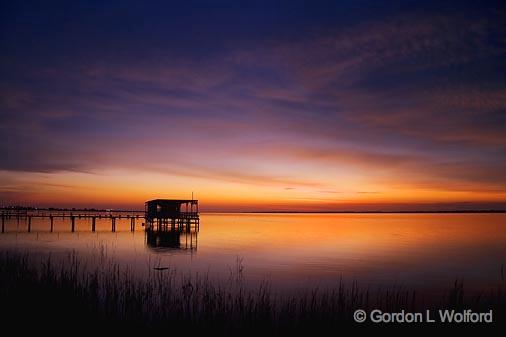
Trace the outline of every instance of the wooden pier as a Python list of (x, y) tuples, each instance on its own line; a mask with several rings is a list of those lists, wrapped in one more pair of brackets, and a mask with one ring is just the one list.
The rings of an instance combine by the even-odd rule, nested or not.
[(73, 233), (77, 231), (77, 224), (82, 229), (83, 219), (91, 232), (97, 232), (97, 219), (101, 221), (101, 228), (103, 228), (103, 220), (110, 221), (110, 231), (116, 233), (117, 221), (122, 219), (123, 229), (127, 219), (130, 231), (134, 232), (139, 224), (145, 228), (146, 246), (156, 251), (174, 250), (184, 250), (195, 251), (197, 247), (197, 237), (200, 225), (198, 206), (198, 200), (171, 200), (157, 199), (146, 202), (145, 211), (105, 210), (81, 210), (30, 209), (0, 208), (1, 228), (1, 233), (5, 233), (8, 222), (15, 222), (19, 232), (19, 226), (22, 222), (27, 233), (31, 233), (34, 223), (37, 229), (33, 232), (40, 232), (41, 219), (45, 219), (42, 223), (47, 220), (48, 229), (51, 233), (55, 231), (55, 223), (59, 224), (56, 228), (60, 229), (62, 221), (57, 222), (54, 220), (61, 220), (68, 225), (68, 229)]
[(116, 232), (116, 219), (130, 219), (130, 230), (135, 232), (136, 225), (139, 221), (144, 219), (144, 215), (134, 211), (122, 214), (121, 213), (109, 214), (82, 212), (63, 211), (57, 212), (43, 211), (13, 212), (9, 210), (0, 210), (1, 224), (1, 232), (5, 233), (5, 224), (7, 220), (16, 219), (18, 223), (22, 220), (27, 222), (27, 231), (31, 233), (32, 227), (32, 219), (42, 218), (44, 219), (48, 219), (50, 233), (54, 231), (54, 219), (65, 219), (69, 221), (69, 227), (72, 233), (76, 231), (76, 219), (91, 219), (91, 224), (90, 228), (92, 232), (96, 232), (96, 219), (110, 219), (111, 223), (111, 231)]
[(146, 231), (168, 231), (181, 232), (198, 231), (200, 226), (198, 204), (198, 200), (179, 200), (155, 199), (145, 203), (145, 211), (111, 210), (97, 210), (39, 209), (17, 208), (0, 208), (1, 226), (1, 232), (4, 234), (7, 220), (16, 219), (17, 222), (26, 221), (28, 233), (32, 231), (32, 220), (42, 218), (48, 220), (49, 231), (53, 233), (55, 225), (55, 219), (63, 219), (68, 221), (69, 227), (71, 232), (76, 232), (76, 219), (87, 219), (91, 220), (89, 225), (92, 232), (95, 232), (97, 227), (97, 219), (106, 219), (110, 220), (111, 228), (112, 233), (116, 231), (116, 221), (119, 219), (129, 219), (130, 223), (130, 231), (134, 232), (136, 227), (140, 223), (144, 226)]

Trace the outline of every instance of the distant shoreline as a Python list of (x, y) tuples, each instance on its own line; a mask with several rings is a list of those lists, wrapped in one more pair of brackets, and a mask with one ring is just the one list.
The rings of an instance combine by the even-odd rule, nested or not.
[[(272, 210), (250, 211), (203, 211), (199, 213), (227, 213), (238, 214), (242, 213), (255, 214), (413, 214), (420, 213), (418, 214), (445, 213), (506, 213), (506, 210), (490, 209), (485, 210), (403, 210), (405, 211), (371, 210), (355, 211), (351, 210), (337, 211), (294, 211)], [(25, 207), (6, 207), (0, 208), (0, 212), (5, 211), (49, 211), (72, 212), (114, 212), (143, 213), (145, 210), (132, 210), (110, 209), (78, 208), (47, 208)]]
[(298, 214), (302, 213), (317, 214), (350, 214), (354, 213), (361, 214), (371, 214), (378, 213), (376, 214), (385, 213), (385, 214), (392, 213), (506, 213), (506, 210), (451, 210), (433, 211), (425, 210), (427, 211), (419, 210), (397, 211), (390, 211), (373, 210), (369, 211), (258, 211), (236, 212), (201, 212), (204, 213), (289, 213), (294, 213)]

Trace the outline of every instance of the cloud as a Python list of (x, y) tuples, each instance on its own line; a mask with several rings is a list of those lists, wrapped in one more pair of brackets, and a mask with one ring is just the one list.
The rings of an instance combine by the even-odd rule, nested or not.
[[(106, 169), (144, 170), (150, 172), (248, 184), (314, 188), (323, 193), (339, 193), (326, 185), (329, 167), (346, 168), (369, 181), (419, 187), (503, 191), (506, 184), (502, 173), (506, 168), (506, 87), (500, 73), (505, 52), (501, 21), (496, 17), (457, 12), (452, 15), (407, 13), (388, 18), (378, 18), (340, 27), (326, 26), (316, 27), (316, 32), (289, 37), (276, 35), (235, 44), (208, 54), (176, 58), (170, 49), (176, 45), (149, 51), (142, 60), (127, 56), (116, 62), (95, 58), (34, 69), (30, 67), (0, 80), (0, 170), (39, 172), (75, 171), (96, 173)], [(326, 172), (312, 176), (295, 165), (311, 166), (311, 172)]]

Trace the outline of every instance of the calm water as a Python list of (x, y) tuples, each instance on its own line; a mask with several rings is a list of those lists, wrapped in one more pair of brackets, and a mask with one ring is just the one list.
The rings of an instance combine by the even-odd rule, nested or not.
[(172, 266), (181, 271), (204, 274), (216, 279), (229, 278), (237, 263), (237, 258), (242, 259), (243, 277), (247, 284), (254, 285), (265, 280), (270, 282), (274, 290), (289, 291), (315, 287), (325, 288), (336, 284), (341, 278), (347, 281), (356, 281), (364, 287), (386, 287), (397, 285), (432, 292), (446, 290), (455, 279), (463, 279), (467, 291), (485, 291), (496, 287), (506, 275), (502, 267), (506, 262), (506, 214), (202, 214), (199, 234), (160, 238), (148, 238), (138, 220), (136, 230), (131, 232), (129, 219), (116, 220), (116, 232), (111, 232), (111, 222), (107, 219), (97, 220), (97, 232), (90, 232), (91, 220), (76, 219), (76, 232), (70, 232), (70, 220), (55, 219), (54, 232), (49, 233), (49, 219), (32, 219), (31, 233), (27, 233), (27, 221), (7, 220), (4, 234), (0, 234), (0, 250), (28, 252), (37, 256), (65, 256), (74, 251), (84, 260), (95, 261), (96, 254), (104, 254), (141, 275), (152, 271), (154, 266)]

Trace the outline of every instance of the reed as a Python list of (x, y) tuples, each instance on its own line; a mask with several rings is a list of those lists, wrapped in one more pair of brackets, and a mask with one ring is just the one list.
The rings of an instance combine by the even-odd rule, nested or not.
[(211, 281), (207, 275), (181, 273), (172, 268), (154, 271), (145, 278), (139, 278), (132, 272), (105, 258), (97, 267), (89, 268), (74, 254), (64, 261), (55, 262), (50, 257), (37, 264), (26, 255), (0, 253), (0, 300), (3, 310), (3, 321), (14, 326), (18, 331), (36, 324), (41, 329), (57, 329), (65, 327), (83, 330), (110, 329), (116, 331), (150, 330), (155, 331), (177, 331), (191, 334), (212, 332), (227, 335), (287, 334), (295, 332), (313, 332), (319, 330), (338, 329), (344, 324), (354, 325), (353, 314), (356, 309), (379, 309), (386, 312), (413, 311), (442, 308), (461, 308), (477, 310), (494, 310), (495, 320), (505, 320), (506, 302), (501, 286), (494, 292), (473, 296), (465, 296), (463, 281), (456, 281), (443, 298), (429, 301), (415, 291), (397, 287), (373, 291), (361, 288), (357, 282), (347, 284), (341, 279), (333, 289), (309, 289), (303, 293), (283, 296), (274, 294), (266, 281), (253, 290), (244, 288), (242, 260), (238, 258), (236, 267), (231, 269), (231, 280), (222, 282)]

